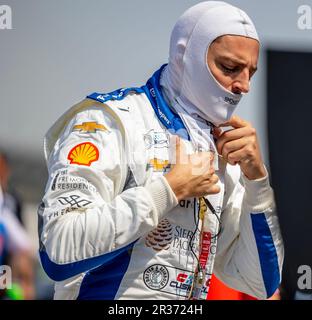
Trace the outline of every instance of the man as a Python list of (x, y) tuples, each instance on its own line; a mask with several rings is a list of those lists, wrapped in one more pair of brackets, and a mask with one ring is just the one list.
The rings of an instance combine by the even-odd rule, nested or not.
[[(237, 117), (231, 117), (242, 95), (249, 91), (249, 82), (257, 67), (259, 44), (257, 33), (249, 17), (241, 10), (223, 2), (207, 1), (192, 7), (179, 19), (172, 33), (169, 64), (157, 71), (144, 87), (118, 90), (109, 94), (94, 93), (63, 115), (49, 131), (45, 139), (45, 151), (49, 172), (49, 179), (39, 212), (40, 257), (45, 271), (55, 282), (55, 299), (206, 299), (212, 271), (228, 286), (261, 299), (271, 296), (279, 285), (283, 254), (283, 246), (267, 172), (262, 161), (255, 131), (249, 123)], [(223, 133), (222, 126), (232, 126), (232, 130)]]

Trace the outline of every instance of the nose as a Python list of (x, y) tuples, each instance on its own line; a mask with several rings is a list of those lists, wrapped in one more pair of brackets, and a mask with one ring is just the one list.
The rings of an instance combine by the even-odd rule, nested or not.
[(232, 84), (232, 92), (236, 94), (247, 93), (250, 91), (250, 81), (249, 72), (247, 69), (246, 71), (242, 71), (238, 77), (236, 78)]

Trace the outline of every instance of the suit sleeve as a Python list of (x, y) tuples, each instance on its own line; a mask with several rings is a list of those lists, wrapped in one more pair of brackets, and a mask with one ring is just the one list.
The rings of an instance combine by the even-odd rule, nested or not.
[(236, 183), (231, 182), (233, 191), (229, 197), (221, 218), (223, 229), (219, 239), (218, 246), (220, 249), (217, 255), (215, 265), (215, 273), (219, 279), (230, 287), (260, 299), (265, 299), (271, 297), (278, 287), (281, 281), (281, 276), (284, 253), (284, 249), (275, 204), (273, 191), (270, 185), (268, 176), (262, 179), (250, 181), (241, 173), (240, 182)]
[(57, 141), (51, 154), (47, 160), (49, 174), (49, 178), (43, 199), (38, 211), (39, 221), (40, 253), (41, 262), (48, 275), (55, 281), (61, 281), (98, 266), (107, 261), (132, 244), (144, 234), (155, 228), (163, 215), (177, 205), (177, 200), (169, 185), (164, 177), (155, 180), (146, 186), (137, 186), (125, 190), (125, 183), (128, 171), (127, 156), (125, 150), (126, 139), (115, 119), (103, 109), (91, 108), (77, 114), (69, 123)]

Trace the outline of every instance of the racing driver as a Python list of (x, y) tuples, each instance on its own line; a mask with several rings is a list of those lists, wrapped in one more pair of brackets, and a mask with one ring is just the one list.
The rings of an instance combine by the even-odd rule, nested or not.
[(175, 25), (171, 37), (169, 63), (161, 67), (143, 86), (116, 90), (111, 93), (93, 93), (65, 113), (46, 134), (44, 146), (49, 175), (44, 197), (38, 211), (41, 262), (46, 272), (55, 282), (55, 299), (206, 299), (212, 273), (228, 286), (260, 299), (265, 299), (271, 296), (279, 286), (284, 252), (275, 205), (267, 171), (263, 163), (255, 129), (248, 122), (234, 115), (237, 105), (250, 88), (250, 81), (257, 68), (259, 49), (259, 39), (253, 23), (244, 11), (221, 1), (204, 1), (186, 11)]

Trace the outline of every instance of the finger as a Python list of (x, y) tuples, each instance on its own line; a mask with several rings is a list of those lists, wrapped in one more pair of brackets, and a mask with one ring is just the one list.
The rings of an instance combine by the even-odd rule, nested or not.
[(216, 174), (212, 173), (213, 174), (207, 174), (203, 175), (203, 181), (200, 183), (211, 183), (209, 182), (215, 183), (219, 181), (219, 177)]
[(213, 194), (218, 194), (221, 190), (221, 189), (218, 185), (214, 185), (210, 187), (205, 190), (206, 194), (206, 195)]
[(219, 186), (217, 185), (206, 185), (208, 186), (203, 186), (199, 187), (196, 191), (196, 195), (197, 197), (206, 196), (210, 194), (218, 194), (221, 190)]
[(202, 183), (209, 181), (210, 181), (210, 180), (215, 173), (215, 170), (212, 168), (211, 168), (207, 171), (209, 172), (204, 173), (202, 176)]
[(218, 127), (214, 127), (213, 129), (213, 133), (212, 131), (214, 137), (217, 139), (222, 135), (223, 131), (222, 129)]
[(221, 125), (220, 126), (220, 127), (224, 127), (231, 126), (234, 128), (240, 128), (250, 126), (250, 123), (244, 120), (238, 116), (237, 115), (233, 115), (230, 120), (227, 122)]
[(227, 142), (234, 140), (237, 140), (247, 136), (253, 135), (254, 133), (254, 129), (249, 127), (243, 127), (245, 128), (241, 128), (229, 130), (223, 133), (216, 143), (217, 149), (219, 154), (222, 154), (223, 145)]
[(219, 179), (219, 178), (215, 173), (209, 180), (209, 181), (211, 184), (215, 184), (218, 183)]
[(243, 138), (226, 142), (223, 146), (221, 152), (221, 154), (226, 161), (227, 159), (229, 154), (233, 152), (237, 151), (244, 148), (248, 143), (249, 142), (249, 138), (243, 137)]
[(246, 162), (249, 161), (249, 156), (246, 152), (246, 148), (243, 148), (239, 150), (231, 153), (227, 155), (227, 162), (231, 164), (231, 165), (235, 165), (242, 162)]
[(214, 193), (213, 194), (220, 192), (220, 187), (217, 183), (216, 178), (215, 179), (214, 177), (215, 181), (214, 183), (210, 182), (206, 182), (202, 184), (198, 185), (199, 194), (200, 192), (208, 194)]
[(210, 177), (215, 173), (215, 169), (212, 167), (210, 167), (209, 171), (208, 169), (208, 174)]

